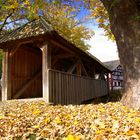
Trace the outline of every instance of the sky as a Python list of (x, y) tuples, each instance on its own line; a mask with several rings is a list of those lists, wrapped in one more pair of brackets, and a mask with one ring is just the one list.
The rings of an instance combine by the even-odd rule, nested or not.
[(105, 38), (103, 29), (99, 28), (96, 26), (94, 27), (93, 28), (93, 29), (95, 33), (95, 35), (88, 41), (86, 42), (92, 46), (90, 50), (89, 51), (89, 52), (101, 61), (104, 62), (114, 60), (119, 59), (118, 57), (118, 53), (116, 44), (117, 43), (113, 42), (106, 37)]
[[(92, 46), (90, 50), (89, 51), (89, 52), (101, 61), (103, 62), (119, 59), (118, 56), (117, 47), (115, 41), (113, 42), (106, 37), (105, 38), (103, 29), (99, 28), (98, 27), (98, 22), (97, 24), (96, 20), (91, 20), (93, 21), (89, 21), (89, 23), (87, 23), (83, 24), (87, 27), (92, 29), (95, 33), (95, 35), (88, 41), (85, 42)], [(84, 8), (84, 7), (85, 6), (81, 7), (81, 11), (78, 16), (78, 19), (82, 18), (86, 15), (89, 15), (89, 10)]]

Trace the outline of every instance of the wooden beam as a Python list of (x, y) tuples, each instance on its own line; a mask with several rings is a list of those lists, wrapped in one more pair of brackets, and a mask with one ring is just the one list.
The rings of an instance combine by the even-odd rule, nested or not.
[(79, 60), (75, 62), (71, 65), (71, 66), (67, 71), (68, 73), (72, 73), (80, 61)]
[(40, 69), (40, 71), (33, 75), (31, 79), (25, 82), (25, 83), (16, 93), (13, 97), (15, 99), (19, 98), (22, 94), (34, 81), (40, 76), (41, 76), (42, 71)]
[(64, 46), (59, 43), (54, 41), (55, 40), (51, 40), (51, 43), (59, 47), (68, 52), (72, 54), (76, 54), (75, 55), (77, 54), (75, 53), (69, 49), (69, 48)]
[(88, 76), (88, 74), (82, 61), (81, 59), (80, 61), (81, 65), (84, 73), (85, 73), (86, 76)]
[(107, 85), (108, 93), (109, 95), (110, 85), (109, 81), (110, 83), (109, 78), (109, 73), (107, 73), (107, 77), (106, 81), (107, 79)]
[(77, 57), (75, 55), (71, 54), (57, 54), (59, 55), (54, 55), (53, 54), (52, 59), (61, 59), (73, 57)]
[(12, 61), (10, 57), (9, 56), (9, 49), (7, 49), (4, 51), (4, 55), (2, 65), (2, 84), (1, 82), (2, 86), (2, 98), (3, 102), (5, 100), (11, 99), (11, 93), (12, 95), (11, 90), (11, 65)]
[(104, 80), (105, 80), (104, 72), (102, 71), (99, 76), (99, 79)]
[(82, 71), (82, 67), (80, 63), (79, 63), (76, 68), (77, 74), (78, 75), (80, 75), (81, 77)]
[(58, 55), (53, 55), (52, 58), (52, 68), (56, 63), (56, 62), (60, 60), (61, 59), (63, 59), (73, 57), (77, 57), (75, 55), (71, 54), (60, 54)]
[[(88, 75), (88, 74), (84, 66), (84, 65), (80, 59), (77, 60), (79, 61), (77, 61), (71, 65), (71, 66), (67, 71), (68, 73), (72, 73), (77, 66), (80, 65), (79, 70), (79, 74), (81, 74), (82, 69), (83, 71), (87, 77)], [(80, 69), (80, 67), (81, 67), (81, 68)]]
[(113, 90), (113, 78), (112, 73), (109, 73), (110, 75), (111, 89), (112, 92)]
[(92, 66), (92, 77), (95, 78), (95, 74), (96, 68), (94, 63)]
[(58, 60), (57, 59), (53, 59), (55, 60), (52, 60), (52, 64), (51, 67), (52, 65), (52, 69)]
[(11, 49), (10, 53), (10, 57), (12, 57), (18, 49), (20, 46), (21, 45), (17, 45), (17, 46), (12, 49)]
[(50, 100), (50, 96), (49, 93), (50, 95), (49, 90), (49, 70), (51, 67), (51, 47), (47, 44), (49, 43), (44, 43), (44, 46), (43, 44), (41, 48), (42, 52), (42, 59), (43, 63), (42, 66), (43, 66), (42, 70), (43, 78), (43, 83), (42, 81), (43, 85), (43, 98), (46, 98), (46, 100), (49, 104)]
[(33, 43), (33, 41), (25, 41), (20, 43), (15, 47), (12, 48), (14, 49), (11, 49), (10, 53), (10, 57), (12, 57), (21, 45), (29, 43)]

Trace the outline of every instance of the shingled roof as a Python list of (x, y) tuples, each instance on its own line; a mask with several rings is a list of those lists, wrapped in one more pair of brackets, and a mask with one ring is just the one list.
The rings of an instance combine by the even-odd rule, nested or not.
[[(49, 33), (53, 32), (57, 33), (58, 32), (53, 29), (53, 28), (44, 17), (39, 17), (38, 19), (31, 21), (20, 27), (16, 29), (12, 30), (12, 31), (5, 34), (0, 38), (0, 44), (3, 43), (5, 43), (11, 41), (23, 39), (31, 37), (33, 37), (45, 34), (45, 33)], [(89, 57), (95, 60), (96, 61), (109, 71), (110, 71), (103, 63), (94, 56), (88, 52), (84, 51), (81, 49), (77, 47), (76, 47), (80, 52), (85, 54)], [(70, 41), (69, 43), (71, 44)]]
[(114, 61), (110, 61), (104, 62), (104, 65), (110, 69), (111, 71), (115, 69), (120, 65), (120, 61), (118, 60), (112, 60)]
[(12, 32), (9, 32), (2, 37), (0, 39), (0, 43), (2, 43), (13, 40), (22, 39), (30, 37), (36, 36), (47, 33), (53, 31), (54, 31), (52, 27), (44, 18), (40, 17), (40, 18), (27, 23), (27, 24), (24, 25), (16, 29), (11, 31)]

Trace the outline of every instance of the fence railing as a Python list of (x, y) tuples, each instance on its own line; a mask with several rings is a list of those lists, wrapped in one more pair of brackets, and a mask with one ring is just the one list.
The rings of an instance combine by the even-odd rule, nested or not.
[(102, 80), (99, 80), (87, 77), (84, 77), (67, 73), (54, 70), (49, 70), (49, 88), (50, 98), (50, 102), (52, 102), (55, 104), (79, 104), (84, 101), (99, 97), (103, 96), (107, 94), (108, 94), (107, 82)]

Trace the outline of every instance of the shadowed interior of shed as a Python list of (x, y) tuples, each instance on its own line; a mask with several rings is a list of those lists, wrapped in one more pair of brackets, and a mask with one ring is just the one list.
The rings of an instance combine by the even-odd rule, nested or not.
[(32, 45), (34, 44), (27, 44), (20, 46), (17, 50), (12, 57), (11, 76), (12, 76), (11, 81), (12, 98), (29, 98), (42, 97), (42, 51), (38, 48), (34, 46)]

